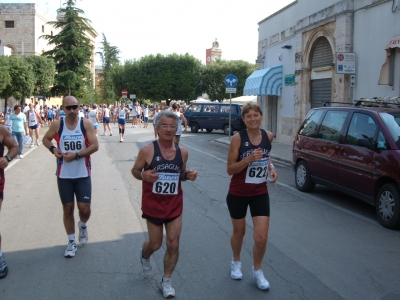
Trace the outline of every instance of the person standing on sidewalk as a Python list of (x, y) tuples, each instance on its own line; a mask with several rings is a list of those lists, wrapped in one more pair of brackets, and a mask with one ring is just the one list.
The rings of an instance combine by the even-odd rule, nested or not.
[(118, 124), (119, 130), (120, 142), (123, 142), (124, 133), (125, 129), (126, 121), (126, 115), (129, 114), (129, 110), (125, 107), (125, 102), (121, 102), (121, 104), (117, 112), (118, 118)]
[(155, 138), (156, 139), (158, 138), (156, 124), (155, 126), (155, 121), (157, 116), (160, 112), (160, 107), (161, 106), (157, 105), (156, 106), (153, 113), (153, 126)]
[[(36, 145), (39, 146), (39, 124), (42, 124), (43, 121), (38, 113), (35, 109), (33, 105), (34, 104), (29, 104), (29, 109), (27, 113), (26, 114), (28, 122), (29, 130), (29, 134), (32, 140), (31, 142), (31, 146), (29, 147), (33, 148), (35, 144)], [(36, 143), (34, 143), (33, 136), (33, 130), (35, 133)]]
[[(57, 159), (57, 181), (59, 193), (63, 207), (63, 217), (64, 225), (68, 238), (68, 244), (63, 256), (68, 258), (74, 257), (77, 250), (75, 238), (74, 201), (74, 195), (76, 198), (80, 221), (78, 222), (79, 232), (79, 242), (83, 245), (87, 243), (88, 239), (87, 225), (91, 212), (91, 194), (92, 190), (91, 181), (91, 162), (90, 155), (97, 151), (99, 146), (93, 125), (89, 120), (79, 117), (79, 107), (78, 100), (72, 96), (66, 96), (63, 100), (63, 107), (67, 115), (52, 123), (49, 129), (43, 138), (43, 144)], [(54, 138), (58, 144), (56, 148), (52, 142)]]
[(268, 170), (271, 174), (272, 178), (271, 183), (277, 182), (278, 176), (270, 158), (271, 144), (274, 136), (271, 132), (267, 132), (260, 128), (262, 117), (262, 111), (260, 106), (256, 103), (248, 103), (242, 107), (242, 116), (247, 128), (234, 135), (231, 140), (227, 163), (227, 173), (232, 176), (226, 201), (231, 218), (233, 227), (233, 233), (231, 239), (231, 245), (233, 253), (233, 258), (231, 262), (231, 278), (237, 280), (242, 279), (240, 255), (246, 228), (246, 222), (245, 218), (249, 205), (254, 227), (253, 265), (251, 275), (260, 290), (266, 290), (270, 288), (269, 282), (265, 278), (261, 269), (262, 262), (266, 249), (270, 217), (270, 209), (267, 182)]
[(139, 151), (137, 159), (131, 171), (133, 176), (137, 179), (142, 181), (142, 217), (147, 220), (147, 224), (149, 239), (144, 242), (140, 255), (140, 259), (143, 267), (143, 271), (146, 276), (151, 275), (152, 269), (150, 258), (152, 254), (162, 246), (163, 236), (163, 226), (165, 226), (166, 234), (166, 245), (167, 249), (164, 256), (164, 272), (161, 284), (164, 298), (170, 298), (175, 296), (175, 291), (171, 285), (171, 276), (177, 263), (179, 254), (179, 240), (182, 224), (183, 194), (181, 186), (181, 181), (189, 180), (194, 181), (197, 177), (197, 171), (193, 170), (186, 170), (186, 166), (188, 158), (188, 151), (175, 143), (173, 139), (178, 126), (178, 118), (175, 113), (168, 111), (163, 111), (158, 114), (156, 118), (156, 127), (159, 135), (159, 139), (148, 144)]
[(12, 135), (17, 143), (18, 143), (19, 149), (18, 155), (21, 160), (24, 157), (23, 154), (23, 145), (24, 131), (26, 136), (27, 134), (28, 136), (28, 129), (26, 116), (25, 114), (21, 112), (21, 106), (17, 104), (17, 105), (14, 106), (14, 113), (11, 114), (10, 119), (12, 122)]
[[(15, 141), (6, 127), (0, 124), (0, 211), (1, 213), (1, 208), (4, 197), (5, 174), (4, 170), (8, 167), (9, 162), (17, 156), (18, 152), (18, 145)], [(8, 272), (8, 267), (6, 263), (4, 255), (1, 249), (1, 233), (0, 236), (0, 279), (5, 278)], [(5, 146), (8, 150), (7, 155), (4, 156)]]

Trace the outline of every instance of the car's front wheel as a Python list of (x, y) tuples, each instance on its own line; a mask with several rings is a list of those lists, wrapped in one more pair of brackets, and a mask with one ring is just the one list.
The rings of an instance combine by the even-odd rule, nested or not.
[(295, 181), (297, 189), (303, 192), (310, 192), (314, 189), (315, 185), (311, 178), (309, 169), (307, 163), (304, 161), (300, 161), (297, 165), (295, 171)]
[(376, 200), (376, 212), (378, 219), (382, 226), (391, 229), (395, 229), (400, 228), (400, 196), (399, 189), (396, 184), (390, 183), (382, 186), (378, 193)]

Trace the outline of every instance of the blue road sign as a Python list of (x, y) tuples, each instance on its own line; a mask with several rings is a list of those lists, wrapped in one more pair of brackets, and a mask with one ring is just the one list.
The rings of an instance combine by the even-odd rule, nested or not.
[(227, 87), (236, 87), (238, 83), (238, 79), (235, 75), (231, 74), (230, 74), (225, 77), (225, 83)]

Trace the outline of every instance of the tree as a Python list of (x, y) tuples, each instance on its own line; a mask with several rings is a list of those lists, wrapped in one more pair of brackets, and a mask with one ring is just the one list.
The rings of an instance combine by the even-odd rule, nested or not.
[(27, 98), (31, 96), (34, 89), (35, 77), (32, 65), (27, 62), (25, 58), (21, 58), (14, 55), (7, 57), (9, 71), (10, 81), (0, 93), (0, 98), (7, 99), (12, 96), (17, 100), (21, 100)]
[(102, 46), (101, 48), (102, 52), (97, 52), (101, 59), (102, 63), (102, 73), (99, 75), (101, 79), (100, 83), (101, 93), (101, 97), (103, 102), (110, 103), (110, 100), (116, 100), (116, 88), (113, 79), (113, 67), (119, 66), (119, 59), (118, 54), (119, 56), (120, 50), (115, 46), (111, 46), (109, 42), (107, 41), (106, 37), (103, 32), (103, 41), (101, 42)]
[[(11, 77), (9, 73), (9, 66), (8, 57), (6, 56), (0, 56), (0, 95), (1, 95), (3, 90), (9, 85), (11, 81)], [(5, 106), (4, 111), (6, 114), (7, 110), (7, 100), (5, 97)]]
[(46, 57), (32, 55), (25, 58), (28, 63), (32, 65), (33, 70), (35, 77), (35, 85), (33, 95), (47, 95), (54, 83), (55, 69), (55, 64), (54, 60)]
[(58, 14), (62, 16), (58, 21), (51, 21), (46, 23), (61, 31), (55, 35), (42, 35), (41, 37), (47, 40), (49, 45), (54, 45), (53, 49), (42, 54), (55, 60), (56, 67), (55, 84), (52, 89), (52, 94), (63, 95), (68, 95), (75, 94), (84, 86), (90, 83), (91, 76), (91, 72), (87, 65), (92, 61), (92, 55), (93, 47), (90, 40), (85, 33), (94, 29), (89, 24), (91, 21), (83, 17), (84, 11), (75, 6), (77, 0), (67, 0), (65, 8), (61, 8), (57, 10)]
[(232, 74), (236, 75), (238, 79), (237, 92), (234, 96), (242, 96), (245, 83), (246, 79), (250, 76), (250, 74), (256, 70), (256, 65), (240, 60), (234, 60), (230, 61), (222, 60), (217, 60), (217, 61), (205, 67), (202, 77), (202, 86), (203, 90), (209, 94), (210, 98), (214, 100), (219, 100), (221, 101), (228, 96), (225, 92), (226, 86), (224, 80), (227, 75)]

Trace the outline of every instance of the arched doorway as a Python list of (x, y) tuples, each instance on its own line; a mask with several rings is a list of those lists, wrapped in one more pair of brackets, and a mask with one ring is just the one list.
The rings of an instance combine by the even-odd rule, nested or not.
[(323, 37), (319, 37), (314, 44), (313, 50), (311, 54), (311, 108), (319, 107), (323, 105), (324, 102), (332, 101), (332, 71), (333, 55), (331, 46), (327, 38)]

